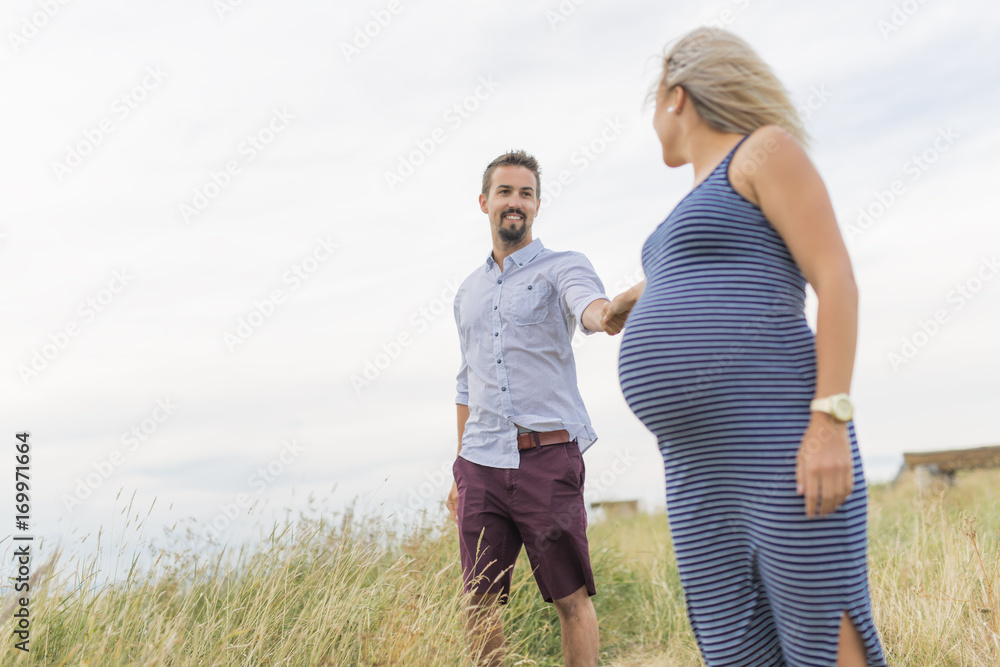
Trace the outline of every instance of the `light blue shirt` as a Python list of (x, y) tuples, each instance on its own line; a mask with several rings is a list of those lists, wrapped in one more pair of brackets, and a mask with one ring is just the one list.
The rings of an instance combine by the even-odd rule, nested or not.
[(583, 326), (582, 313), (595, 299), (607, 299), (602, 282), (585, 256), (577, 252), (556, 252), (546, 249), (538, 238), (505, 258), (503, 273), (489, 254), (483, 267), (475, 270), (460, 286), (454, 301), (454, 312), (460, 340), (461, 364), (457, 379), (457, 403), (469, 406), (470, 415), (462, 438), (461, 456), (469, 461), (495, 468), (518, 468), (517, 425), (537, 431), (568, 430), (571, 440), (576, 437), (583, 452), (597, 440), (577, 385), (575, 364), (571, 341), (576, 326), (586, 335), (594, 333)]

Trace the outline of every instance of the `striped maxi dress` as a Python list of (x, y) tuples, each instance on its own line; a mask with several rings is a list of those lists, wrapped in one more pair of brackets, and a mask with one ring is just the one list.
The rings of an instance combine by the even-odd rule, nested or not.
[(854, 461), (854, 491), (832, 516), (808, 519), (794, 480), (796, 455), (809, 420), (816, 375), (815, 342), (804, 316), (805, 280), (784, 242), (759, 209), (731, 187), (728, 165), (745, 136), (702, 183), (689, 192), (647, 239), (641, 252), (647, 286), (629, 317), (620, 348), (619, 373), (623, 394), (631, 410), (655, 434), (664, 462), (669, 521), (690, 622), (705, 662), (711, 666), (835, 665), (841, 616), (845, 610), (865, 642), (869, 666), (886, 664), (872, 617), (867, 574), (867, 491), (852, 421), (848, 429)]

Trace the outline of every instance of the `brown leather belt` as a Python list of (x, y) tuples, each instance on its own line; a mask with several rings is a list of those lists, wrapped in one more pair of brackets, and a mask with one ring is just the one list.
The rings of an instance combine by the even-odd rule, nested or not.
[(570, 442), (569, 433), (565, 428), (560, 430), (545, 432), (531, 432), (519, 434), (517, 437), (518, 447), (519, 451), (555, 444), (560, 444)]

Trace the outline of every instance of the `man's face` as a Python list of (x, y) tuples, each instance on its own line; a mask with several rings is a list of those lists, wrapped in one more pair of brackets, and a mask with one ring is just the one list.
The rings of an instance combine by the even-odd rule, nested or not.
[(488, 215), (492, 227), (501, 240), (509, 244), (516, 244), (530, 235), (530, 229), (538, 208), (537, 195), (537, 184), (533, 172), (526, 167), (505, 165), (498, 167), (493, 171), (490, 189), (487, 196), (479, 196), (482, 211)]

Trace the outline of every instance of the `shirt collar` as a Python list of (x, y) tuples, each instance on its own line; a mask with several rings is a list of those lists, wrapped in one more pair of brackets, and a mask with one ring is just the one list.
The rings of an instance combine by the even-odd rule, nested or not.
[[(535, 238), (526, 246), (516, 251), (508, 256), (519, 266), (529, 262), (535, 258), (544, 248), (540, 238)], [(485, 271), (490, 272), (495, 264), (491, 250), (486, 260)]]

